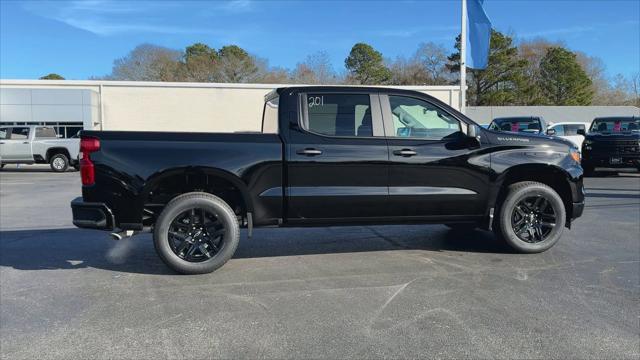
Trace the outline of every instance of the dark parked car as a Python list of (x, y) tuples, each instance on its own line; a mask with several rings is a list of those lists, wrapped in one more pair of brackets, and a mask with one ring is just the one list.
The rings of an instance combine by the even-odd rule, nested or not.
[(488, 129), (496, 131), (522, 133), (537, 134), (545, 134), (545, 130), (547, 129), (547, 124), (542, 117), (532, 116), (520, 116), (516, 117), (506, 117), (496, 118), (490, 123)]
[(586, 173), (592, 173), (597, 167), (614, 168), (636, 168), (640, 171), (640, 118), (636, 117), (603, 117), (594, 119), (591, 125), (588, 133), (581, 132), (585, 137), (582, 146), (582, 165)]
[(482, 129), (467, 117), (434, 98), (419, 92), (373, 87), (289, 87), (275, 90), (265, 97), (262, 133), (186, 133), (83, 131), (81, 135), (82, 197), (71, 202), (74, 224), (79, 227), (110, 230), (118, 227), (117, 238), (146, 230), (153, 231), (156, 251), (168, 266), (183, 274), (203, 273), (215, 270), (232, 257), (239, 241), (239, 227), (247, 227), (249, 236), (255, 226), (276, 226), (280, 227), (377, 224), (441, 223), (455, 229), (482, 228), (492, 230), (516, 250), (527, 253), (541, 252), (553, 246), (566, 228), (583, 213), (584, 195), (578, 150), (568, 142), (523, 134), (505, 134)]

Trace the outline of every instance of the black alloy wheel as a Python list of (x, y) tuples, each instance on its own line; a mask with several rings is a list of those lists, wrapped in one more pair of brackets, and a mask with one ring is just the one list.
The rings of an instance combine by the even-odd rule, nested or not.
[(528, 243), (538, 243), (545, 240), (557, 225), (556, 216), (556, 211), (553, 207), (552, 203), (542, 195), (537, 195), (524, 198), (517, 203), (513, 210), (511, 218), (511, 225), (514, 232), (518, 238)]
[(211, 258), (217, 254), (225, 246), (224, 239), (225, 227), (223, 223), (219, 221), (216, 215), (202, 208), (194, 208), (185, 211), (179, 214), (172, 221), (168, 231), (170, 245), (173, 252), (180, 258), (189, 262), (201, 262)]

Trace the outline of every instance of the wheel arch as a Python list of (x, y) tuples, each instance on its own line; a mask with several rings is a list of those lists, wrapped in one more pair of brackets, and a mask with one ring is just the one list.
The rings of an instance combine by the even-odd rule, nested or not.
[(542, 183), (552, 188), (561, 198), (565, 207), (567, 221), (566, 226), (570, 226), (573, 208), (573, 197), (570, 183), (571, 175), (566, 171), (560, 167), (554, 165), (544, 164), (537, 164), (521, 164), (510, 167), (501, 173), (494, 182), (492, 197), (491, 207), (499, 207), (506, 195), (509, 185), (523, 181), (533, 181)]
[(61, 154), (65, 155), (70, 162), (72, 161), (70, 154), (67, 148), (63, 147), (50, 147), (52, 148), (48, 148), (46, 152), (45, 157), (46, 162), (50, 162), (51, 158), (55, 155), (57, 154)]
[(244, 216), (248, 213), (254, 211), (253, 203), (247, 186), (241, 178), (225, 170), (211, 167), (190, 166), (168, 169), (153, 175), (147, 180), (138, 197), (138, 206), (141, 216), (144, 217), (145, 207), (149, 205), (155, 206), (167, 204), (172, 198), (188, 192), (199, 191), (213, 194), (225, 200), (238, 215)]

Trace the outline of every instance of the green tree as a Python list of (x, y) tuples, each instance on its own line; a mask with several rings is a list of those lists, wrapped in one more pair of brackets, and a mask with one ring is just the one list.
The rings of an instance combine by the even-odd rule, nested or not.
[(182, 78), (187, 81), (202, 82), (213, 82), (217, 81), (216, 76), (216, 61), (218, 57), (218, 54), (216, 50), (203, 43), (195, 43), (185, 48), (184, 60), (182, 67)]
[(382, 54), (369, 45), (364, 43), (357, 43), (352, 48), (349, 55), (345, 60), (345, 66), (346, 68), (354, 79), (361, 84), (385, 84), (391, 77), (391, 71), (385, 66)]
[(217, 54), (216, 50), (203, 43), (195, 43), (185, 48), (185, 60), (188, 61), (192, 59), (202, 57), (206, 57), (212, 60), (216, 58), (218, 54)]
[(219, 79), (219, 81), (231, 83), (244, 83), (254, 81), (256, 81), (261, 75), (259, 63), (260, 61), (243, 49), (235, 45), (228, 45), (221, 48), (218, 52), (218, 61), (217, 72)]
[(576, 54), (568, 50), (561, 47), (554, 47), (549, 49), (540, 62), (540, 81), (539, 86), (542, 90), (542, 94), (547, 104), (554, 105), (590, 105), (593, 97), (592, 81), (589, 78), (576, 59)]
[(39, 78), (41, 80), (64, 80), (66, 79), (62, 76), (56, 73), (50, 73), (46, 75)]
[[(486, 69), (473, 69), (467, 68), (468, 104), (474, 106), (503, 105), (522, 105), (522, 94), (530, 90), (525, 75), (525, 70), (527, 66), (527, 60), (518, 57), (518, 49), (513, 44), (512, 38), (492, 29), (490, 45), (488, 64)], [(456, 39), (455, 47), (459, 51), (448, 56), (449, 62), (447, 68), (453, 73), (459, 72), (460, 66), (460, 35)]]

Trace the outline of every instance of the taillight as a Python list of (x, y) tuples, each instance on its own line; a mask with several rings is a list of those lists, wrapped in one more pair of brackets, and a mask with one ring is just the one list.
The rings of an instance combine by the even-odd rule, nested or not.
[(100, 147), (100, 143), (99, 139), (90, 137), (82, 137), (80, 143), (80, 172), (81, 176), (82, 184), (86, 186), (89, 185), (93, 185), (95, 182), (95, 168), (93, 162), (91, 161), (90, 154), (94, 152), (99, 151)]

